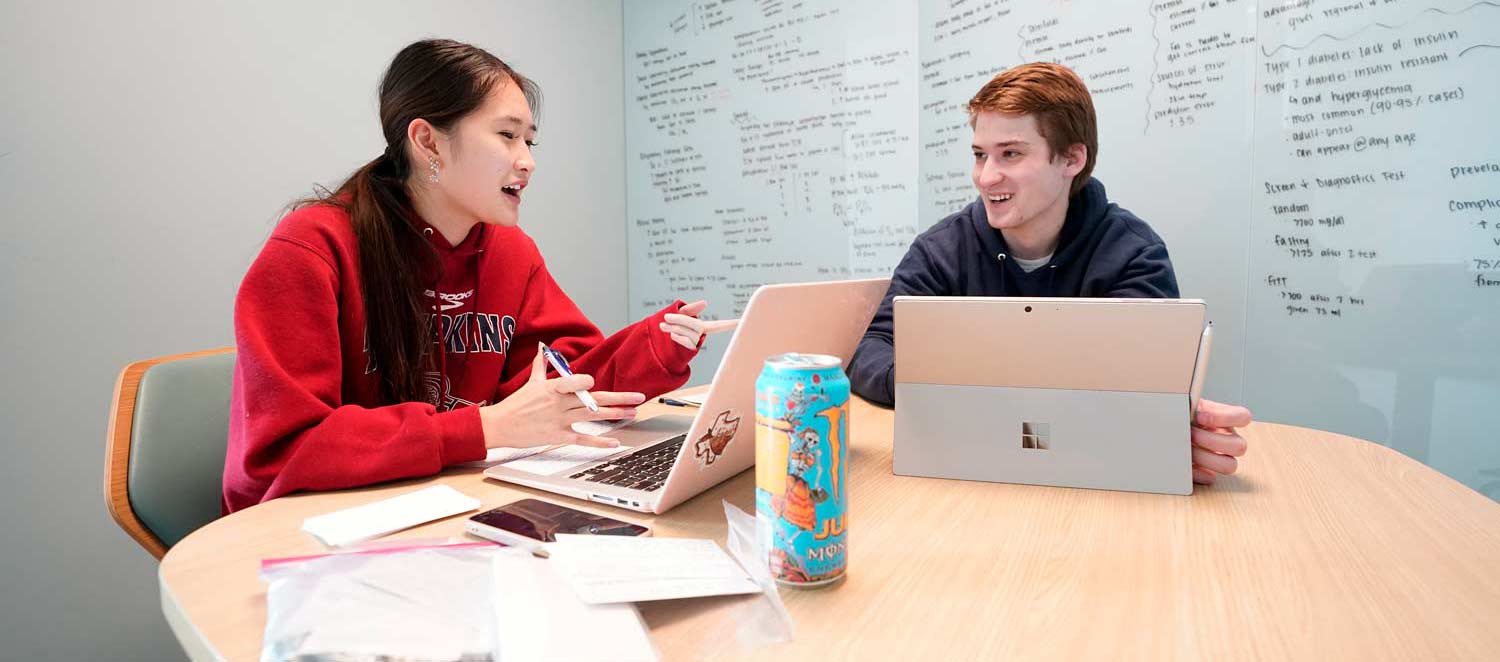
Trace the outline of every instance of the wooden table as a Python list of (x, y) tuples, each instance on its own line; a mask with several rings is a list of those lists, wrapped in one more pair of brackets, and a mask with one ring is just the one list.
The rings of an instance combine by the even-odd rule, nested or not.
[[(846, 581), (827, 589), (781, 591), (797, 627), (793, 643), (746, 651), (733, 641), (733, 621), (746, 607), (748, 598), (713, 598), (642, 605), (653, 641), (667, 660), (746, 655), (758, 659), (1259, 659), (1440, 660), (1500, 658), (1500, 504), (1394, 451), (1366, 441), (1302, 428), (1258, 423), (1244, 431), (1251, 448), (1237, 475), (1184, 497), (897, 477), (891, 473), (893, 413), (856, 400), (852, 412), (850, 479), (850, 571)], [(257, 575), (261, 558), (321, 553), (321, 545), (298, 529), (304, 518), (441, 482), (483, 500), (486, 509), (529, 495), (648, 524), (661, 536), (726, 538), (722, 499), (753, 514), (753, 471), (747, 471), (661, 516), (649, 517), (485, 480), (477, 469), (459, 469), (435, 477), (343, 492), (295, 495), (253, 507), (206, 526), (172, 548), (159, 566), (163, 609), (174, 632), (194, 659), (258, 660), (265, 619), (265, 590)], [(396, 534), (401, 537), (463, 536), (460, 516)], [(670, 410), (654, 404), (643, 415)]]

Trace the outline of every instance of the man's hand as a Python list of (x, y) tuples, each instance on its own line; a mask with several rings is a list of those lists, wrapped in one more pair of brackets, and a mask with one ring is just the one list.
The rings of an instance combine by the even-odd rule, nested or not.
[(1212, 484), (1219, 475), (1233, 474), (1238, 466), (1237, 457), (1243, 456), (1247, 450), (1247, 441), (1235, 430), (1252, 422), (1251, 412), (1244, 407), (1224, 404), (1204, 399), (1200, 404), (1192, 422), (1191, 435), (1192, 472), (1194, 482), (1205, 485)]

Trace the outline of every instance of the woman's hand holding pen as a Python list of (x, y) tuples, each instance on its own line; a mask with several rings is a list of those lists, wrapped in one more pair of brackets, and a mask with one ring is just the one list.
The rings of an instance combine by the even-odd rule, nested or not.
[(701, 340), (705, 335), (727, 331), (736, 327), (739, 320), (705, 321), (698, 317), (706, 307), (706, 301), (700, 300), (682, 306), (677, 313), (666, 313), (664, 320), (659, 326), (660, 330), (669, 334), (673, 341), (691, 350), (697, 350)]
[(591, 390), (595, 382), (589, 374), (546, 379), (546, 364), (539, 345), (533, 364), (530, 379), (520, 388), (498, 403), (479, 408), (487, 448), (506, 447), (526, 447), (557, 444), (571, 444), (607, 448), (619, 446), (615, 439), (577, 433), (570, 427), (573, 423), (582, 421), (627, 419), (635, 417), (635, 406), (645, 402), (643, 393), (598, 391), (591, 394), (600, 407), (597, 412), (591, 412), (574, 392)]

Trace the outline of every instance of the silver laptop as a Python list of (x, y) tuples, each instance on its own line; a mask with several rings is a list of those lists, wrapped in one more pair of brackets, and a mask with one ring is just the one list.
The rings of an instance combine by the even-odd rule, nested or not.
[(663, 415), (637, 421), (607, 434), (621, 441), (622, 449), (603, 458), (571, 462), (565, 451), (552, 451), (490, 467), (485, 476), (599, 503), (645, 512), (661, 513), (750, 467), (754, 462), (755, 432), (754, 385), (766, 357), (791, 351), (834, 355), (848, 361), (888, 288), (888, 278), (762, 286), (753, 294), (722, 359), (706, 397), (696, 416)]
[(1190, 399), (1197, 366), (1207, 360), (1198, 354), (1205, 327), (1206, 305), (1200, 300), (1039, 298), (919, 297), (895, 297), (895, 426), (893, 471), (900, 475), (1176, 494), (1191, 494)]

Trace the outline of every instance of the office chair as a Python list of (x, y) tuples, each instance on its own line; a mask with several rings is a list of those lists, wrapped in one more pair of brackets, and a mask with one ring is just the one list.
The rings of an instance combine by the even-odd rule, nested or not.
[(127, 534), (159, 560), (169, 548), (194, 530), (219, 518), (231, 382), (236, 353), (232, 347), (138, 361), (125, 367), (117, 380), (108, 427), (104, 484), (107, 506), (112, 516)]

